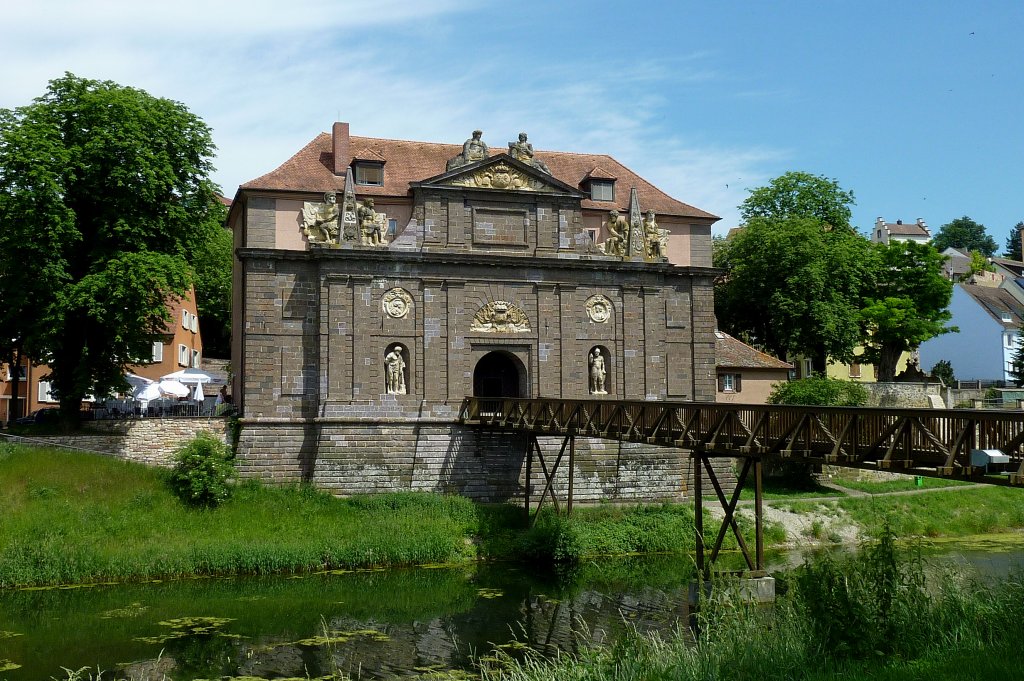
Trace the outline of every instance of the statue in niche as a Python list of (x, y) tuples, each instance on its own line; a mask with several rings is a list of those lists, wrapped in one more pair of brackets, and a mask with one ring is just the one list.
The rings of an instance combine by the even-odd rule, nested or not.
[(304, 202), (302, 211), (303, 221), (302, 228), (310, 243), (319, 243), (330, 244), (337, 243), (339, 211), (335, 192), (329, 192), (324, 195), (324, 202)]
[(400, 345), (395, 345), (385, 357), (386, 381), (386, 389), (388, 394), (403, 395), (407, 393), (405, 373), (406, 367), (402, 352), (404, 348)]
[(599, 395), (606, 395), (607, 391), (605, 386), (606, 378), (606, 369), (604, 356), (599, 348), (594, 348), (589, 357), (590, 394)]
[(375, 212), (373, 199), (367, 197), (357, 209), (357, 217), (359, 225), (361, 241), (362, 245), (376, 246), (385, 244), (386, 240), (385, 214)]
[(533, 145), (527, 141), (527, 133), (521, 132), (518, 137), (518, 141), (508, 143), (509, 153), (512, 158), (532, 166), (549, 175), (551, 174), (546, 164), (534, 158), (534, 152)]
[(482, 130), (474, 130), (471, 137), (464, 142), (462, 153), (449, 160), (446, 165), (446, 171), (450, 171), (469, 164), (486, 159), (489, 155), (489, 149), (486, 143), (482, 142)]
[(625, 217), (620, 215), (617, 209), (611, 209), (605, 225), (608, 232), (608, 237), (599, 247), (605, 255), (622, 256), (626, 255), (626, 247), (625, 236), (629, 230), (629, 224)]
[(656, 221), (656, 216), (654, 210), (649, 210), (643, 222), (643, 227), (646, 243), (646, 255), (648, 259), (667, 259), (668, 230), (660, 229)]

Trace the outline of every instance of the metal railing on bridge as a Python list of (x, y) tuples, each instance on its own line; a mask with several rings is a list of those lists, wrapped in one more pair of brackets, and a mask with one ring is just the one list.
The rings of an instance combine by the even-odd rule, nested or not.
[(690, 449), (702, 456), (747, 457), (793, 457), (824, 464), (974, 481), (1000, 485), (1024, 485), (1024, 411), (901, 409), (763, 405), (652, 401), (465, 398), (459, 417), (463, 423), (498, 429), (542, 434), (593, 437)]

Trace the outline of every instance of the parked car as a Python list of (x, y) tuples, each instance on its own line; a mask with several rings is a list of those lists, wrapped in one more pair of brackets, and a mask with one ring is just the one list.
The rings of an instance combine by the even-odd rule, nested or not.
[(31, 414), (17, 419), (15, 423), (19, 425), (24, 425), (50, 423), (54, 423), (58, 420), (59, 412), (59, 408), (49, 407), (37, 410)]

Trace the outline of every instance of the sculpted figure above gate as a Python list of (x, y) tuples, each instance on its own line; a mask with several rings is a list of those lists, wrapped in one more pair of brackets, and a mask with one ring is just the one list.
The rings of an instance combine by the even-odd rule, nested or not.
[(450, 171), (477, 161), (486, 159), (489, 155), (489, 149), (487, 144), (482, 141), (482, 130), (475, 130), (470, 138), (464, 142), (462, 153), (447, 161), (446, 170)]
[(527, 133), (523, 132), (518, 135), (518, 141), (508, 143), (510, 157), (534, 167), (549, 175), (551, 174), (546, 164), (534, 158), (534, 152), (533, 145), (527, 141)]
[(516, 305), (508, 301), (498, 300), (488, 303), (477, 311), (471, 324), (471, 331), (503, 333), (517, 333), (530, 331), (529, 321), (524, 311)]
[(310, 243), (317, 243), (330, 244), (337, 243), (339, 211), (335, 192), (329, 192), (324, 195), (324, 202), (304, 202), (302, 211), (303, 219), (302, 228)]

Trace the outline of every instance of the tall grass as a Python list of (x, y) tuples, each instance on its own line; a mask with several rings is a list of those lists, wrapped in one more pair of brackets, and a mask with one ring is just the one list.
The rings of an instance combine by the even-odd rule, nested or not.
[(233, 498), (215, 510), (184, 507), (169, 491), (162, 471), (98, 456), (36, 449), (9, 448), (0, 461), (0, 582), (0, 587), (218, 574), (254, 574), (390, 564), (395, 565), (458, 560), (474, 552), (466, 540), (477, 529), (474, 505), (464, 498), (421, 494), (384, 495), (341, 500), (307, 487), (273, 488), (251, 483), (239, 485)]
[(170, 491), (164, 471), (96, 455), (7, 446), (0, 457), (0, 586), (66, 584), (93, 581), (124, 581), (199, 575), (261, 574), (372, 566), (451, 562), (476, 557), (527, 560), (539, 565), (572, 564), (592, 555), (692, 551), (694, 517), (690, 508), (678, 505), (580, 508), (570, 519), (545, 512), (536, 524), (529, 527), (519, 507), (477, 505), (464, 498), (420, 493), (380, 494), (338, 499), (309, 487), (266, 487), (251, 481), (237, 485), (230, 500), (215, 508), (192, 508), (180, 502)]
[(1019, 637), (1019, 624), (1024, 614), (1024, 581), (1019, 576), (999, 585), (982, 585), (953, 574), (945, 575), (937, 587), (928, 585), (920, 556), (899, 554), (890, 532), (857, 554), (815, 562), (792, 576), (787, 593), (771, 608), (743, 603), (729, 589), (717, 588), (715, 597), (699, 610), (696, 642), (690, 629), (681, 629), (669, 636), (634, 633), (613, 646), (588, 649), (578, 657), (564, 656), (551, 662), (535, 656), (519, 662), (507, 658), (502, 665), (483, 670), (483, 678), (521, 681), (659, 679), (739, 681), (749, 679), (782, 680), (857, 679), (1020, 679), (1024, 674), (1012, 653)]

